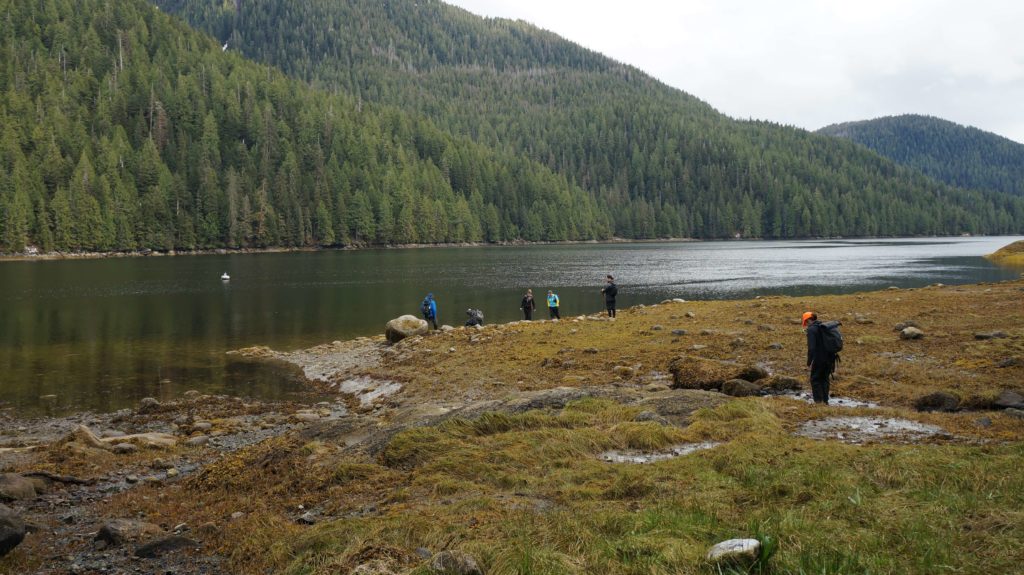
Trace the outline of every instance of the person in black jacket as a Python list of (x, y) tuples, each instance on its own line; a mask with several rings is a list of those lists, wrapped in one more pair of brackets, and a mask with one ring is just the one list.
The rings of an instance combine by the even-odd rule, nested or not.
[(616, 317), (616, 303), (617, 287), (611, 274), (606, 276), (606, 286), (601, 291), (604, 295), (608, 316), (612, 318)]
[(521, 310), (523, 311), (525, 320), (532, 320), (532, 316), (533, 312), (536, 308), (536, 306), (532, 292), (532, 289), (528, 289), (521, 302)]
[(835, 354), (831, 354), (826, 351), (823, 341), (822, 325), (815, 312), (804, 312), (802, 319), (802, 324), (806, 331), (807, 339), (807, 366), (809, 370), (813, 401), (825, 405), (829, 404), (829, 396), (830, 378), (834, 370), (836, 359)]

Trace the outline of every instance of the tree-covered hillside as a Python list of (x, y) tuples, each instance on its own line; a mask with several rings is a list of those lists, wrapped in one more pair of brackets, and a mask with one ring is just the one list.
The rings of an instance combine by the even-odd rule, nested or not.
[(917, 169), (930, 176), (951, 185), (967, 188), (1001, 191), (1024, 196), (1024, 145), (992, 133), (933, 117), (917, 115), (904, 115), (831, 125), (819, 130), (822, 134), (849, 139), (861, 144), (898, 163)]
[(1006, 233), (1024, 228), (1022, 202), (999, 194), (968, 193), (947, 188), (850, 143), (768, 123), (733, 121), (691, 96), (664, 85), (637, 70), (601, 56), (523, 22), (482, 18), (434, 0), (309, 0), (299, 3), (283, 0), (155, 0), (162, 8), (179, 14), (244, 55), (278, 67), (308, 84), (423, 113), (451, 133), (466, 135), (485, 145), (538, 160), (592, 192), (613, 220), (615, 234), (626, 237), (691, 236), (695, 237), (938, 234), (969, 232)]
[(66, 251), (332, 245), (362, 243), (454, 242), (515, 239), (584, 239), (608, 237), (612, 233), (607, 209), (599, 209), (594, 197), (541, 164), (519, 156), (493, 152), (467, 138), (455, 138), (402, 111), (312, 89), (269, 68), (247, 61), (142, 0), (0, 0), (0, 251), (19, 252), (29, 245)]

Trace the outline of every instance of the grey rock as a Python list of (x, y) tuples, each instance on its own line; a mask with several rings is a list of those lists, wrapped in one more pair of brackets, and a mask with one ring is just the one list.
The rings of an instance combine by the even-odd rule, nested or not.
[(196, 421), (192, 426), (193, 430), (200, 431), (208, 431), (214, 427), (212, 423), (205, 421)]
[(960, 402), (960, 398), (950, 393), (946, 392), (938, 391), (920, 397), (915, 400), (914, 406), (918, 411), (925, 412), (931, 412), (935, 411), (944, 412), (954, 412), (959, 406)]
[(776, 350), (780, 350), (784, 349), (784, 345), (781, 343), (777, 342), (773, 342), (767, 346), (769, 348), (767, 349)]
[(147, 397), (140, 400), (139, 405), (137, 411), (142, 414), (155, 412), (161, 407), (161, 403), (156, 399), (151, 397)]
[(976, 340), (1005, 339), (1009, 336), (1003, 331), (994, 331), (992, 332), (978, 332), (973, 335)]
[(1024, 409), (1024, 396), (1012, 390), (1003, 390), (992, 404), (998, 408), (1009, 408)]
[(26, 526), (23, 520), (9, 508), (0, 503), (0, 558), (6, 555), (23, 541), (26, 533)]
[(139, 547), (135, 551), (135, 556), (141, 558), (159, 558), (166, 554), (182, 549), (199, 547), (199, 543), (192, 539), (178, 535), (174, 535), (153, 540)]
[(127, 542), (132, 542), (147, 538), (163, 535), (163, 529), (156, 524), (134, 519), (114, 519), (103, 524), (95, 536), (95, 541), (102, 541), (112, 546), (119, 546)]
[(760, 385), (741, 379), (732, 379), (723, 382), (721, 390), (724, 394), (735, 397), (746, 397), (759, 395), (762, 389)]
[(742, 347), (746, 344), (746, 340), (744, 338), (738, 337), (737, 337), (730, 342), (731, 347), (736, 348)]
[(1011, 408), (1007, 408), (1003, 413), (1018, 419), (1024, 419), (1024, 409)]
[(38, 494), (34, 482), (29, 479), (14, 473), (2, 473), (0, 476), (0, 501), (31, 500), (36, 498)]
[(687, 331), (684, 329), (673, 329), (671, 332), (672, 335), (677, 336), (683, 336), (687, 335)]
[(657, 413), (652, 411), (642, 411), (634, 417), (633, 421), (638, 422), (655, 422), (663, 425), (667, 425), (668, 421)]
[(700, 331), (700, 335), (703, 336), (709, 336), (714, 335), (717, 333), (713, 330), (709, 329), (704, 329)]
[(713, 546), (708, 552), (706, 557), (708, 561), (718, 564), (727, 564), (752, 565), (757, 559), (759, 555), (761, 546), (760, 542), (755, 539), (731, 539), (719, 543)]
[(203, 446), (209, 443), (209, 436), (203, 435), (199, 435), (188, 439), (185, 443), (189, 446)]
[(428, 323), (424, 320), (411, 315), (404, 315), (388, 321), (385, 327), (385, 336), (388, 341), (393, 344), (407, 338), (427, 333), (428, 329)]
[(654, 325), (649, 329), (652, 331), (660, 331), (664, 330), (664, 326), (660, 325)]
[(450, 575), (484, 575), (475, 558), (470, 555), (460, 551), (443, 551), (436, 554), (432, 557), (429, 563), (429, 572)]
[(696, 316), (694, 312), (690, 311), (689, 311), (685, 313), (685, 316), (689, 318), (695, 318)]
[(118, 443), (111, 447), (111, 451), (116, 454), (128, 454), (133, 453), (138, 451), (138, 446), (132, 443), (125, 442), (123, 443)]
[(771, 332), (776, 331), (774, 327), (770, 325), (764, 324), (758, 326), (758, 331)]
[(864, 325), (871, 324), (875, 324), (874, 320), (867, 317), (859, 314), (855, 314), (854, 319), (855, 323)]
[(909, 327), (920, 328), (920, 325), (915, 322), (911, 320), (907, 320), (894, 325), (893, 331), (899, 332)]
[(432, 554), (427, 548), (419, 547), (413, 552), (422, 559), (431, 559)]
[(923, 331), (915, 327), (909, 326), (911, 327), (906, 327), (900, 331), (900, 338), (903, 340), (913, 340), (922, 339), (925, 335)]
[(297, 518), (297, 522), (301, 524), (308, 525), (314, 525), (317, 521), (316, 515), (311, 512), (307, 511)]
[(1024, 360), (1018, 357), (1009, 357), (1011, 358), (1006, 358), (996, 363), (996, 368), (1004, 368), (1020, 366), (1024, 365)]

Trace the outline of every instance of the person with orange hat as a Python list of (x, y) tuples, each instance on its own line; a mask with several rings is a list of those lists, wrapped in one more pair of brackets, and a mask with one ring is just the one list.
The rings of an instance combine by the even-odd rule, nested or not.
[[(838, 356), (834, 344), (825, 342), (826, 335), (832, 338), (831, 334), (825, 334), (830, 330), (818, 320), (817, 314), (811, 310), (802, 314), (802, 324), (807, 336), (807, 365), (809, 372), (812, 395), (814, 402), (826, 405), (829, 403), (829, 396), (830, 378), (835, 369)], [(841, 350), (841, 338), (838, 334), (838, 327), (835, 327), (835, 337), (839, 338), (839, 347)], [(831, 322), (829, 323), (838, 326), (840, 322)]]

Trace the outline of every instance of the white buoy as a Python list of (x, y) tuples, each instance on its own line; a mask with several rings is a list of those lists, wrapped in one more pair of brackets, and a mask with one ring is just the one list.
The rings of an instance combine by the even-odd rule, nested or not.
[(221, 280), (225, 281), (229, 281), (230, 280), (230, 276), (226, 273), (228, 272), (224, 272), (221, 276)]

